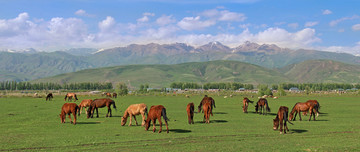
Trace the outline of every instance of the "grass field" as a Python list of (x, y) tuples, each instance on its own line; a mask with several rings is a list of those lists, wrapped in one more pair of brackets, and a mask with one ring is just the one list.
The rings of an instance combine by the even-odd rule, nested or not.
[[(202, 124), (203, 114), (195, 113), (195, 124), (191, 125), (187, 124), (186, 107), (187, 103), (192, 102), (197, 106), (204, 95), (187, 98), (180, 96), (130, 96), (115, 98), (117, 111), (113, 110), (113, 117), (105, 119), (106, 109), (99, 109), (100, 118), (87, 119), (84, 113), (79, 117), (76, 125), (70, 124), (68, 117), (65, 124), (60, 123), (59, 115), (64, 97), (56, 96), (52, 102), (46, 102), (44, 98), (16, 97), (0, 98), (0, 133), (0, 151), (88, 151), (92, 150), (99, 151), (356, 151), (360, 151), (359, 114), (360, 101), (358, 96), (332, 96), (328, 97), (302, 96), (282, 97), (278, 99), (268, 99), (271, 110), (270, 114), (265, 116), (254, 113), (254, 106), (250, 104), (247, 114), (243, 113), (241, 107), (242, 96), (238, 95), (231, 98), (223, 98), (223, 96), (212, 96), (216, 102), (216, 107), (213, 111), (214, 116), (210, 118), (211, 124)], [(142, 126), (126, 126), (120, 126), (121, 117), (127, 106), (136, 103), (145, 103), (149, 106), (161, 104), (166, 107), (168, 116), (170, 133), (163, 132), (159, 134), (144, 130)], [(309, 116), (303, 117), (303, 121), (296, 120), (293, 125), (288, 125), (290, 133), (281, 136), (278, 131), (272, 131), (272, 121), (280, 105), (288, 106), (290, 110), (296, 102), (304, 102), (309, 99), (316, 99), (320, 102), (322, 114), (314, 121), (307, 121)], [(86, 96), (79, 96), (79, 100), (90, 98)], [(141, 124), (141, 116), (136, 118)], [(163, 124), (163, 129), (167, 130)]]

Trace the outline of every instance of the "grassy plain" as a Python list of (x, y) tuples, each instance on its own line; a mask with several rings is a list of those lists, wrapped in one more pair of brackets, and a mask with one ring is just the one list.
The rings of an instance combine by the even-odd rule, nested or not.
[[(211, 123), (207, 124), (202, 123), (203, 114), (195, 113), (195, 124), (191, 125), (187, 124), (186, 105), (192, 101), (197, 107), (203, 95), (192, 96), (185, 98), (183, 94), (176, 96), (126, 96), (115, 99), (117, 110), (113, 110), (113, 117), (105, 119), (106, 109), (99, 109), (100, 118), (87, 119), (84, 113), (79, 117), (76, 125), (70, 124), (68, 117), (65, 124), (60, 124), (59, 113), (64, 102), (62, 96), (55, 96), (54, 100), (50, 102), (42, 98), (20, 97), (0, 97), (0, 133), (0, 151), (88, 151), (92, 150), (99, 151), (356, 151), (360, 151), (359, 112), (360, 102), (358, 96), (347, 95), (311, 96), (290, 96), (277, 99), (268, 99), (271, 110), (270, 114), (265, 116), (254, 113), (253, 105), (249, 105), (249, 113), (242, 113), (241, 100), (243, 96), (237, 95), (231, 98), (225, 98), (221, 96), (212, 95), (216, 102), (216, 107), (213, 111), (214, 116), (210, 117)], [(149, 106), (161, 104), (167, 108), (167, 114), (170, 120), (169, 124), (170, 134), (164, 132), (159, 134), (144, 130), (142, 126), (126, 126), (120, 126), (121, 117), (127, 106), (136, 103), (145, 103)], [(296, 120), (293, 125), (289, 125), (290, 133), (281, 136), (278, 131), (272, 131), (272, 121), (280, 105), (291, 107), (297, 102), (303, 102), (309, 99), (316, 99), (320, 102), (322, 114), (314, 121), (307, 121), (309, 116), (303, 117), (303, 121)], [(79, 96), (80, 100), (89, 98), (93, 99), (100, 97)], [(141, 116), (136, 118), (141, 124)], [(254, 96), (253, 100), (257, 100)]]

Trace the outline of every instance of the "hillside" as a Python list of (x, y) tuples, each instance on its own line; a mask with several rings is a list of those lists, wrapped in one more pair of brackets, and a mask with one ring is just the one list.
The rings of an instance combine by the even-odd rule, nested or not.
[(161, 87), (168, 86), (173, 82), (200, 82), (204, 83), (209, 82), (232, 82), (251, 83), (255, 84), (262, 83), (276, 83), (288, 81), (286, 77), (282, 76), (279, 72), (254, 65), (236, 61), (211, 61), (209, 62), (200, 62), (186, 63), (174, 65), (137, 65), (119, 66), (84, 70), (72, 73), (63, 74), (52, 77), (35, 80), (32, 82), (57, 82), (61, 83), (66, 82), (123, 82), (130, 83), (133, 87), (137, 87), (141, 84), (147, 83), (152, 87)]

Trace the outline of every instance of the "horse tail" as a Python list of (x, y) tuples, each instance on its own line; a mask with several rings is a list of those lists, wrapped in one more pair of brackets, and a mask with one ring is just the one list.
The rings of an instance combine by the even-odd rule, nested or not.
[(166, 109), (164, 107), (161, 112), (163, 117), (165, 121), (171, 121), (167, 118), (166, 113)]
[(215, 108), (216, 108), (215, 104), (215, 100), (213, 98), (212, 100), (212, 104), (214, 107)]
[(254, 101), (248, 100), (250, 103), (254, 103)]
[(67, 98), (67, 94), (66, 93), (64, 100), (65, 102)]
[(194, 113), (194, 106), (191, 106), (190, 108), (190, 112), (193, 113)]
[(116, 106), (114, 101), (112, 101), (113, 107), (116, 111)]
[(76, 101), (77, 100), (78, 100), (76, 93), (74, 96)]
[(269, 105), (267, 101), (268, 100), (265, 100), (266, 108), (267, 112), (271, 112)]
[(293, 123), (291, 123), (288, 119), (288, 111), (284, 111), (283, 116), (284, 114), (284, 119), (285, 123), (286, 121), (293, 125)]
[(144, 112), (147, 116), (148, 114), (148, 110), (146, 106), (144, 109)]

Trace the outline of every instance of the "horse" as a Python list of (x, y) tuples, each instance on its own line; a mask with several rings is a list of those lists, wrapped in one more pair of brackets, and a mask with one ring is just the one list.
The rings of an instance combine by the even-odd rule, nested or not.
[(88, 109), (87, 118), (93, 118), (94, 111), (96, 108), (97, 117), (99, 117), (98, 112), (98, 108), (102, 108), (106, 106), (107, 106), (108, 110), (107, 115), (106, 113), (106, 117), (108, 117), (110, 112), (110, 117), (112, 117), (111, 107), (109, 106), (113, 105), (113, 108), (116, 109), (115, 102), (113, 100), (106, 98), (102, 98), (104, 99), (97, 99), (93, 100), (93, 101), (90, 105)]
[(188, 123), (190, 124), (194, 124), (193, 118), (194, 114), (194, 102), (193, 104), (192, 102), (188, 104), (186, 109), (188, 117)]
[[(285, 135), (286, 131), (290, 131), (289, 130), (287, 126), (287, 122), (290, 122), (288, 123), (292, 124), (288, 119), (288, 107), (284, 106), (281, 106), (278, 111), (277, 115), (275, 119), (273, 119), (273, 129), (276, 130), (278, 129), (280, 123), (280, 134), (284, 133)], [(284, 127), (284, 131), (283, 129)]]
[(111, 99), (111, 96), (112, 98), (111, 93), (106, 93), (106, 95), (105, 93), (106, 97), (110, 97)]
[(132, 122), (132, 118), (133, 116), (136, 123), (136, 125), (138, 125), (135, 115), (137, 115), (141, 114), (142, 116), (142, 124), (140, 125), (144, 126), (145, 122), (145, 114), (147, 114), (147, 108), (146, 104), (142, 103), (140, 104), (133, 104), (128, 107), (124, 113), (123, 117), (121, 119), (121, 126), (124, 126), (126, 124), (127, 120), (127, 119), (130, 115), (130, 121), (129, 126), (131, 126)]
[(78, 99), (75, 93), (67, 93), (65, 96), (64, 100), (65, 102), (68, 97), (68, 102), (70, 100), (71, 102), (73, 97), (75, 100), (75, 101), (78, 100)]
[(211, 97), (208, 97), (206, 94), (200, 103), (198, 107), (198, 112), (201, 112), (202, 108), (202, 105), (208, 102), (211, 103), (211, 107), (212, 107), (210, 112), (213, 117), (213, 115), (212, 111), (213, 107), (216, 108), (215, 104), (215, 100)]
[(85, 108), (86, 115), (88, 112), (86, 108), (87, 106), (88, 108), (93, 100), (91, 99), (84, 99), (84, 101), (83, 99), (79, 105), (78, 104), (80, 112), (78, 113), (79, 117), (81, 113), (83, 108)]
[[(300, 121), (302, 120), (301, 117), (300, 111), (301, 112), (310, 111), (310, 116), (309, 121), (311, 120), (311, 116), (313, 116), (313, 120), (315, 121), (315, 115), (313, 110), (315, 105), (309, 102), (302, 102), (304, 103), (299, 102), (295, 104), (290, 114), (289, 119), (290, 120), (291, 120), (295, 121), (297, 113), (299, 113)], [(295, 112), (295, 117), (294, 115)]]
[(205, 122), (204, 120), (204, 123), (208, 123), (209, 124), (210, 123), (209, 118), (211, 113), (211, 109), (212, 109), (211, 103), (207, 102), (204, 104), (203, 103), (204, 118)]
[(250, 103), (251, 103), (255, 102), (250, 100), (246, 97), (244, 97), (243, 100), (243, 112), (246, 113), (247, 113), (247, 109), (250, 101)]
[(160, 105), (155, 105), (157, 106), (151, 106), (151, 107), (148, 113), (146, 122), (145, 123), (145, 130), (147, 131), (149, 129), (151, 121), (153, 121), (153, 131), (154, 133), (156, 129), (155, 125), (156, 123), (156, 119), (158, 120), (160, 125), (160, 129), (158, 133), (161, 133), (162, 131), (162, 127), (161, 116), (163, 116), (163, 120), (164, 119), (167, 131), (168, 134), (169, 132), (167, 120), (168, 122), (169, 120), (166, 115), (166, 110), (164, 106)]
[(117, 98), (117, 93), (113, 93), (113, 98)]
[(270, 112), (270, 108), (266, 99), (264, 98), (260, 98), (257, 103), (255, 107), (255, 110), (257, 114), (260, 106), (260, 112), (258, 113), (265, 115), (263, 114), (267, 114), (267, 112)]
[[(316, 100), (310, 100), (306, 101), (314, 105), (314, 109), (316, 113), (316, 116), (317, 118), (320, 112), (318, 110), (320, 109), (320, 105), (318, 101)], [(302, 115), (307, 116), (307, 112), (309, 111), (306, 111), (302, 113), (304, 114)]]
[[(65, 118), (66, 114), (68, 114), (71, 124), (72, 122), (75, 126), (76, 122), (76, 114), (79, 108), (77, 105), (78, 104), (72, 103), (65, 103), (62, 107), (60, 115), (59, 114), (61, 121), (61, 123), (65, 123)], [(70, 115), (72, 113), (74, 117), (74, 121), (73, 123)]]
[(50, 93), (46, 96), (46, 101), (48, 101), (49, 100), (50, 102), (53, 97), (53, 95), (54, 94)]

